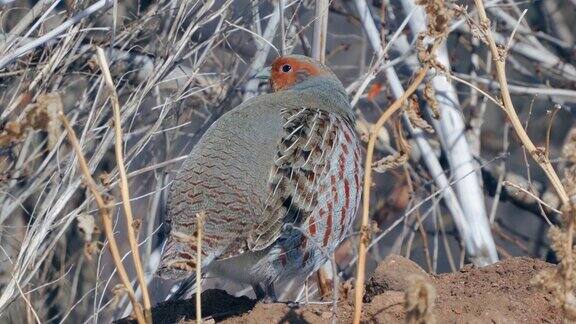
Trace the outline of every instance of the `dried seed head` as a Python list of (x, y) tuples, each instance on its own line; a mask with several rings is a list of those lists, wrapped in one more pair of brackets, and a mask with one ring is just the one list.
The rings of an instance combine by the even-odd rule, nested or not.
[(388, 171), (399, 167), (405, 164), (408, 160), (409, 155), (405, 152), (398, 152), (398, 153), (391, 155), (385, 157), (373, 163), (373, 171), (380, 173), (384, 173)]
[(373, 163), (373, 170), (376, 172), (383, 173), (389, 170), (397, 168), (403, 165), (408, 161), (411, 148), (410, 144), (404, 139), (399, 119), (395, 124), (395, 128), (396, 142), (398, 152), (395, 154), (387, 156)]
[(426, 11), (427, 17), (427, 34), (434, 38), (441, 38), (445, 36), (449, 31), (449, 23), (454, 15), (453, 10), (447, 8), (444, 0), (418, 0), (415, 2), (419, 5), (424, 6)]
[(437, 101), (435, 96), (435, 92), (434, 88), (430, 82), (427, 82), (425, 86), (424, 93), (424, 98), (431, 110), (433, 118), (437, 119), (440, 118), (439, 105)]
[[(576, 274), (572, 270), (576, 265), (575, 255), (574, 247), (566, 244), (569, 240), (568, 232), (563, 228), (552, 226), (549, 230), (548, 234), (551, 246), (560, 262), (555, 269), (549, 269), (541, 271), (532, 279), (532, 283), (550, 292), (553, 298), (552, 301), (563, 309), (566, 321), (576, 321), (576, 299), (574, 295), (574, 287), (576, 287)], [(570, 215), (570, 217), (574, 217), (572, 209), (568, 206), (562, 211), (564, 215)]]
[(421, 128), (425, 131), (430, 134), (434, 134), (434, 129), (426, 120), (421, 117), (421, 111), (419, 106), (417, 97), (414, 95), (408, 100), (408, 105), (406, 109), (406, 112), (411, 124), (415, 127)]
[(422, 276), (416, 275), (411, 275), (408, 279), (410, 283), (405, 293), (406, 323), (436, 323), (435, 318), (433, 313), (434, 303), (436, 296), (436, 292), (434, 286), (426, 281)]

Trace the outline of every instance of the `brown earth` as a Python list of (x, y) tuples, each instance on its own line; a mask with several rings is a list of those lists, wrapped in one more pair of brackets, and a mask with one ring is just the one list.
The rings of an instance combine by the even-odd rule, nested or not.
[[(523, 257), (506, 259), (496, 264), (482, 268), (466, 266), (460, 272), (434, 276), (428, 275), (412, 261), (398, 256), (390, 256), (379, 265), (375, 273), (366, 285), (365, 303), (363, 310), (363, 323), (386, 323), (405, 322), (404, 302), (406, 297), (404, 291), (411, 283), (409, 277), (416, 274), (422, 276), (435, 287), (437, 295), (433, 312), (438, 323), (558, 323), (562, 320), (560, 310), (551, 303), (551, 295), (531, 285), (530, 281), (539, 270), (555, 267), (542, 261)], [(258, 324), (281, 323), (329, 323), (332, 315), (330, 305), (322, 304), (291, 306), (282, 303), (268, 304), (257, 303), (246, 297), (234, 297), (221, 290), (207, 290), (202, 294), (204, 318), (220, 323), (253, 323)], [(193, 298), (188, 300), (164, 303), (160, 304), (153, 309), (153, 323), (171, 323), (195, 319), (195, 302)], [(353, 311), (353, 292), (344, 295), (339, 304), (337, 317), (339, 323), (350, 323)], [(125, 319), (118, 322), (129, 322)]]

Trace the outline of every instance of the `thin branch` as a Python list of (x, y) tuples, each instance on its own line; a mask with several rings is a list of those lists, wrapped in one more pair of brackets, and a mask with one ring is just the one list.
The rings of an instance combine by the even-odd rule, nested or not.
[[(497, 183), (493, 201), (490, 213), (489, 218), (491, 226), (495, 223), (494, 222), (498, 208), (498, 206), (502, 192), (503, 186), (503, 182), (505, 177), (506, 169), (506, 161), (507, 160), (503, 159), (500, 164), (498, 168), (501, 172)], [(509, 129), (510, 127), (508, 123), (505, 123), (504, 127), (503, 138), (503, 143), (502, 154), (507, 154), (509, 147), (509, 139), (508, 141), (509, 133)]]
[(123, 145), (121, 123), (120, 106), (119, 101), (113, 81), (108, 66), (104, 51), (101, 47), (96, 47), (98, 60), (105, 82), (109, 88), (113, 111), (115, 138), (115, 149), (117, 165), (120, 179), (120, 186), (123, 203), (124, 213), (126, 220), (128, 238), (132, 254), (134, 264), (139, 284), (142, 290), (143, 302), (145, 311), (151, 310), (151, 305), (139, 251), (135, 231), (135, 227), (136, 223), (134, 222), (130, 200), (129, 188), (125, 166), (123, 156)]
[(79, 143), (74, 131), (70, 125), (65, 115), (61, 111), (59, 116), (68, 134), (69, 140), (77, 156), (82, 173), (83, 172), (87, 186), (92, 193), (98, 206), (104, 228), (104, 232), (109, 243), (108, 246), (121, 281), (131, 301), (138, 323), (142, 324), (146, 323), (144, 315), (140, 306), (137, 300), (129, 278), (120, 256), (117, 243), (114, 236), (112, 220), (110, 214), (108, 205), (99, 191), (97, 184), (92, 177), (87, 163), (84, 157)]
[(22, 290), (20, 285), (16, 279), (16, 286), (18, 290), (25, 302), (28, 308), (32, 313), (37, 324), (41, 324), (42, 323), (37, 313), (34, 309), (31, 303)]
[(355, 287), (355, 304), (353, 322), (356, 324), (360, 323), (362, 304), (362, 300), (365, 277), (365, 268), (367, 248), (370, 240), (369, 213), (370, 205), (370, 190), (372, 182), (372, 165), (375, 143), (380, 129), (391, 116), (400, 109), (406, 100), (415, 92), (417, 88), (424, 79), (429, 69), (429, 65), (425, 65), (417, 73), (414, 80), (406, 90), (403, 95), (392, 104), (388, 108), (380, 117), (376, 123), (371, 127), (366, 155), (364, 180), (363, 189), (363, 200), (362, 211), (363, 209), (360, 231), (361, 231), (359, 244), (357, 273)]
[[(517, 85), (512, 85), (508, 84), (508, 89), (511, 93), (525, 95), (534, 95), (552, 97), (569, 102), (576, 102), (576, 90), (557, 88), (532, 87)], [(472, 85), (464, 79), (473, 80), (484, 84), (489, 85), (495, 89), (500, 89), (500, 85), (492, 79), (479, 76), (472, 76), (460, 73), (445, 74), (455, 80), (463, 83), (472, 87), (476, 90), (479, 91), (489, 99), (499, 106), (503, 106), (501, 102), (496, 102), (494, 98), (478, 88)]]
[[(6, 53), (14, 43), (18, 40), (19, 36), (32, 22), (36, 20), (41, 13), (44, 12), (43, 17), (50, 13), (58, 3), (60, 0), (41, 0), (36, 3), (33, 8), (29, 9), (25, 16), (21, 18), (15, 26), (7, 33), (5, 42), (1, 49), (2, 54)], [(45, 19), (40, 18), (35, 24), (36, 26)], [(34, 26), (28, 30), (27, 35), (36, 28)], [(52, 3), (49, 9), (45, 11), (45, 10), (50, 4), (51, 1)]]
[[(487, 265), (498, 261), (498, 257), (493, 237), (490, 228), (481, 184), (477, 173), (469, 173), (475, 169), (476, 162), (472, 154), (470, 145), (464, 135), (466, 130), (456, 89), (446, 77), (440, 76), (431, 80), (428, 85), (433, 88), (435, 93), (434, 98), (439, 108), (441, 117), (432, 121), (438, 133), (438, 137), (446, 154), (452, 176), (463, 179), (454, 184), (454, 189), (463, 212), (466, 223), (471, 230), (463, 237), (467, 251), (474, 264), (481, 266)], [(416, 6), (414, 0), (401, 0), (404, 10), (408, 12), (416, 8), (416, 12), (410, 22), (411, 29), (414, 34), (426, 32), (427, 28), (426, 21), (436, 19), (434, 15), (427, 17), (425, 10), (422, 6)], [(436, 54), (436, 59), (446, 70), (450, 71), (450, 60), (446, 43), (443, 41)], [(461, 176), (465, 174), (470, 174), (466, 177)]]
[(569, 206), (569, 198), (559, 178), (550, 162), (533, 143), (527, 134), (522, 124), (519, 119), (513, 104), (508, 87), (505, 70), (505, 57), (501, 56), (496, 43), (489, 28), (490, 22), (486, 14), (482, 0), (475, 0), (481, 24), (484, 28), (486, 38), (487, 38), (489, 47), (493, 55), (496, 69), (498, 82), (500, 83), (502, 101), (512, 125), (520, 140), (533, 158), (543, 170), (549, 179), (551, 183), (557, 192), (564, 206)]
[[(278, 51), (269, 41), (273, 39), (280, 21), (280, 7), (275, 5), (275, 9), (270, 17), (265, 31), (263, 36), (258, 35), (257, 37), (262, 40), (266, 40), (266, 42), (258, 42), (256, 54), (248, 70), (248, 76), (252, 78), (246, 82), (243, 100), (245, 101), (257, 95), (258, 85), (260, 84), (260, 80), (252, 77), (264, 67), (264, 66), (271, 47)], [(253, 35), (256, 35), (252, 32)]]
[(563, 261), (565, 267), (563, 272), (564, 282), (564, 293), (568, 301), (572, 296), (571, 282), (573, 274), (573, 259), (574, 219), (574, 209), (570, 202), (570, 199), (563, 185), (545, 152), (535, 146), (527, 134), (519, 119), (513, 104), (508, 87), (505, 68), (506, 56), (501, 56), (494, 38), (490, 29), (490, 21), (487, 16), (484, 5), (483, 0), (475, 0), (481, 27), (490, 49), (494, 57), (494, 61), (496, 69), (496, 74), (501, 87), (501, 95), (503, 103), (506, 109), (506, 113), (516, 133), (524, 147), (530, 154), (535, 161), (542, 169), (558, 194), (564, 208), (571, 214), (567, 215), (566, 236), (566, 240), (565, 244), (567, 252)]
[(204, 220), (205, 216), (204, 212), (200, 212), (202, 213), (197, 214), (197, 238), (196, 263), (196, 306), (196, 324), (202, 324), (201, 299), (201, 294), (202, 290), (201, 285), (201, 264), (202, 244)]
[(512, 44), (512, 40), (513, 40), (517, 30), (519, 27), (523, 18), (527, 12), (529, 10), (525, 9), (522, 13), (522, 14), (519, 18), (510, 36), (507, 44), (505, 48), (506, 53), (508, 52)]
[(280, 20), (280, 30), (281, 38), (280, 51), (281, 55), (285, 55), (286, 53), (286, 32), (285, 27), (284, 6), (284, 0), (280, 0), (278, 1)]
[[(539, 197), (530, 191), (510, 181), (506, 180), (505, 179), (502, 183), (503, 186), (509, 186), (521, 191), (531, 197), (539, 203), (555, 213), (561, 214), (563, 213), (559, 210), (548, 204)], [(553, 226), (553, 225), (548, 218), (549, 217), (545, 217), (545, 220), (549, 226)]]

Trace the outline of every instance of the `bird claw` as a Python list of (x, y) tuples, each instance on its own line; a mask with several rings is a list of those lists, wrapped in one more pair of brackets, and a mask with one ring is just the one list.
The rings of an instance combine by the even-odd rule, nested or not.
[(290, 308), (298, 308), (303, 305), (303, 304), (297, 301), (291, 301), (287, 303), (287, 306)]

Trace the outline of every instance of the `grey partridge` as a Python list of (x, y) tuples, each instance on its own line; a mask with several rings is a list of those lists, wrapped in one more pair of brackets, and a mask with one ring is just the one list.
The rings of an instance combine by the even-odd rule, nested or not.
[[(304, 56), (291, 55), (278, 58), (272, 63), (270, 82), (273, 92), (252, 98), (225, 114), (214, 123), (194, 148), (179, 171), (170, 188), (166, 226), (170, 230), (157, 273), (164, 278), (179, 279), (193, 275), (199, 265), (203, 273), (207, 272), (239, 282), (252, 284), (255, 288), (267, 287), (269, 295), (273, 293), (273, 283), (298, 277), (304, 279), (325, 262), (344, 238), (354, 219), (359, 205), (362, 174), (360, 143), (354, 129), (354, 115), (343, 85), (327, 66)], [(197, 216), (204, 213), (201, 265), (196, 262), (197, 240)]]

